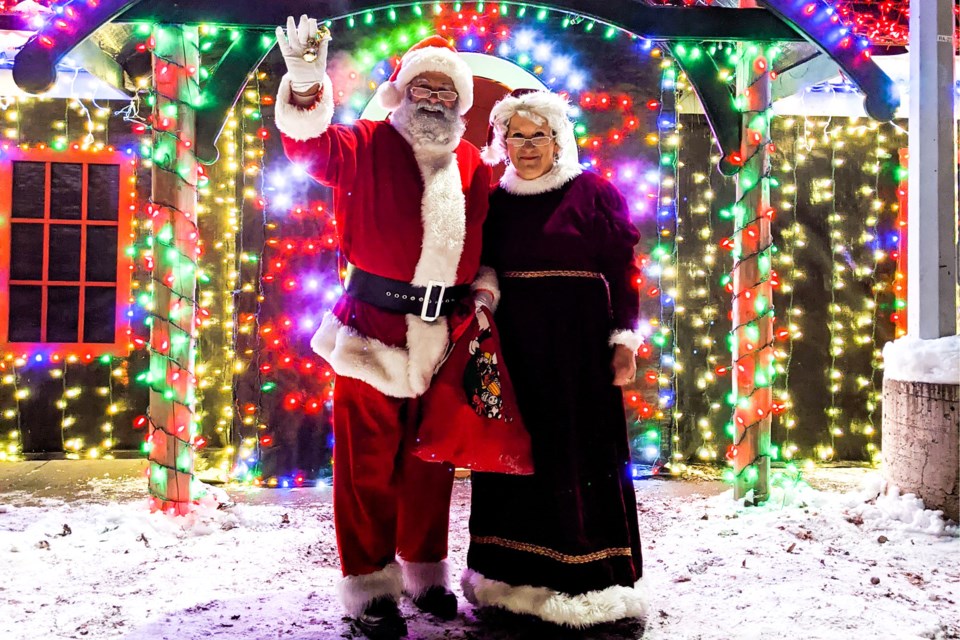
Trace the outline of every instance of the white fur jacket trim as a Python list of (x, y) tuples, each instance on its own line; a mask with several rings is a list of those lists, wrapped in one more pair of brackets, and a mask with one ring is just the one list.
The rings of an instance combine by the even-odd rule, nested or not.
[(515, 195), (534, 195), (549, 192), (557, 189), (578, 176), (583, 172), (579, 164), (566, 163), (558, 161), (551, 170), (542, 176), (531, 180), (521, 178), (512, 165), (508, 165), (500, 181), (500, 186), (509, 193)]

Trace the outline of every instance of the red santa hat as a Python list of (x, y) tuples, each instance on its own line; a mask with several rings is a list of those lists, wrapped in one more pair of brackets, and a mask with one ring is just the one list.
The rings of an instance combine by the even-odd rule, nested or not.
[(481, 157), (487, 165), (496, 165), (508, 158), (505, 139), (509, 121), (515, 114), (539, 122), (545, 121), (554, 133), (559, 150), (558, 164), (579, 168), (578, 150), (573, 123), (570, 118), (570, 104), (564, 96), (545, 90), (519, 88), (504, 97), (494, 105), (490, 113), (487, 143), (481, 151)]
[(469, 67), (453, 46), (441, 36), (431, 36), (415, 44), (405, 53), (389, 78), (378, 87), (376, 95), (381, 105), (389, 111), (396, 110), (402, 103), (406, 86), (417, 76), (426, 72), (438, 72), (450, 77), (459, 96), (457, 105), (460, 115), (465, 114), (473, 105), (473, 74)]

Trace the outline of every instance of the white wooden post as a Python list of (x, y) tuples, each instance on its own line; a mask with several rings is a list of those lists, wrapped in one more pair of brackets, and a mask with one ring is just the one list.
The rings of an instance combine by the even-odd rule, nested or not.
[(908, 333), (920, 339), (933, 339), (957, 334), (958, 213), (957, 208), (957, 139), (955, 113), (955, 89), (954, 54), (956, 47), (953, 3), (948, 0), (910, 0), (910, 37), (909, 191), (908, 224)]

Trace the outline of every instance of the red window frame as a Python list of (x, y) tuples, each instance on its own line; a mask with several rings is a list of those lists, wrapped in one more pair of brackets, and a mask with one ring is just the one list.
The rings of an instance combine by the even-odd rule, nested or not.
[[(129, 304), (132, 262), (125, 252), (131, 236), (132, 219), (136, 201), (135, 180), (136, 160), (121, 152), (109, 150), (100, 152), (77, 150), (55, 151), (48, 148), (24, 149), (12, 147), (0, 152), (0, 257), (0, 345), (18, 353), (40, 350), (56, 353), (84, 356), (88, 359), (95, 356), (128, 354), (130, 350), (125, 311)], [(42, 295), (41, 316), (41, 338), (47, 337), (47, 307), (49, 286), (79, 286), (79, 313), (77, 342), (9, 342), (9, 317), (10, 289), (12, 285), (41, 286)], [(35, 224), (43, 226), (43, 270), (41, 280), (11, 280), (13, 183), (14, 162), (45, 163), (44, 218), (16, 218), (16, 224)], [(113, 342), (83, 343), (86, 287), (116, 288), (115, 332)], [(54, 281), (49, 279), (50, 247), (50, 227), (61, 224), (81, 227), (80, 256), (80, 273), (77, 281)], [(82, 166), (81, 201), (81, 218), (68, 220), (51, 219), (51, 167), (54, 163), (77, 164)], [(88, 220), (88, 170), (90, 165), (117, 165), (119, 169), (119, 191), (117, 220)], [(117, 227), (117, 266), (115, 282), (86, 282), (87, 246), (87, 229), (95, 226)]]

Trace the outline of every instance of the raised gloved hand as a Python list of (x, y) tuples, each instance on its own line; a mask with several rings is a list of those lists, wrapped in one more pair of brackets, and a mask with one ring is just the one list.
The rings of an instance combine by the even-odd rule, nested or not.
[(308, 92), (322, 85), (327, 61), (327, 52), (331, 38), (328, 28), (318, 25), (317, 20), (301, 15), (298, 25), (292, 16), (287, 18), (286, 33), (282, 27), (277, 27), (276, 33), (278, 45), (284, 58), (293, 91), (299, 93)]

